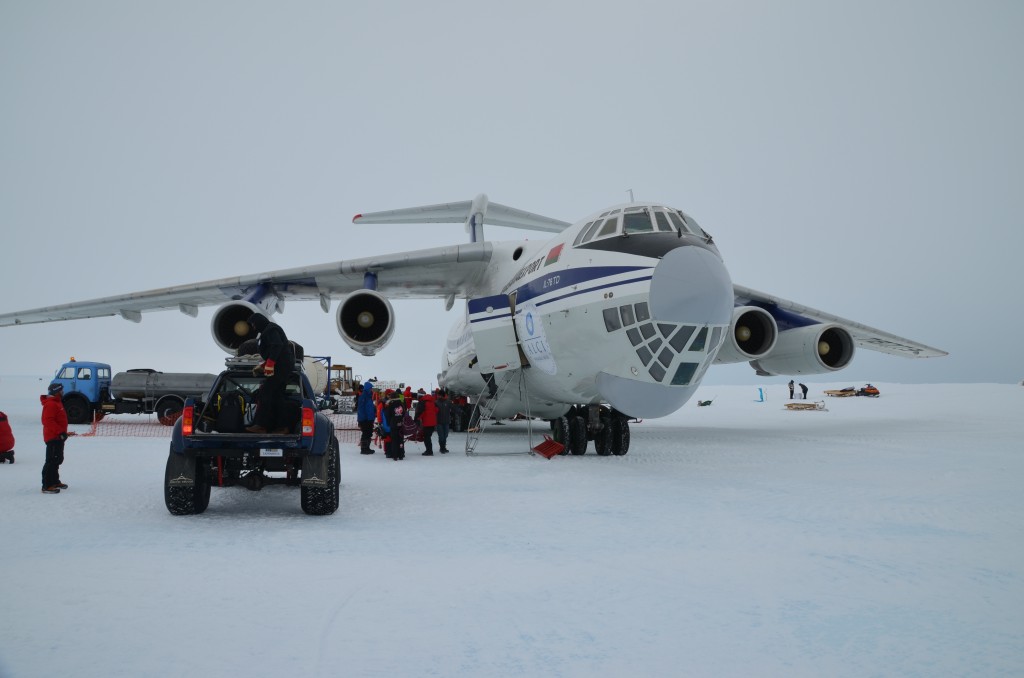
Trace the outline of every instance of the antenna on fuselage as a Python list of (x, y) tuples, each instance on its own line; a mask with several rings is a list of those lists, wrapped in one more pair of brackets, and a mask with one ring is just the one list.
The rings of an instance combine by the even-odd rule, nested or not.
[(635, 202), (633, 191), (633, 189), (627, 189), (630, 198), (630, 202)]

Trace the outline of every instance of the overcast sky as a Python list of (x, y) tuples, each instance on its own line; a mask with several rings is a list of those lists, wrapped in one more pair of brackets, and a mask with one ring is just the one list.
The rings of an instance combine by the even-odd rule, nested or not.
[[(1024, 376), (1021, 267), (1024, 205), (1024, 3), (1014, 2), (580, 2), (65, 2), (0, 0), (0, 203), (2, 312), (229, 276), (466, 241), (460, 225), (353, 226), (356, 213), (467, 199), (485, 191), (493, 201), (570, 221), (634, 195), (684, 208), (714, 235), (734, 281), (950, 351), (947, 359), (907, 360), (861, 350), (848, 370), (829, 377), (896, 382), (1020, 381)], [(113, 318), (0, 329), (0, 374), (50, 374), (69, 356), (112, 363), (113, 367), (217, 372), (224, 354), (211, 342), (208, 308), (195, 320), (176, 312), (146, 314), (140, 325)], [(461, 306), (446, 314), (441, 301), (396, 302), (398, 327), (393, 344), (372, 360), (349, 350), (317, 303), (291, 303), (278, 321), (308, 352), (354, 366), (357, 374), (430, 385), (438, 372), (442, 343)], [(748, 366), (711, 369), (707, 382), (757, 383)], [(524, 233), (490, 227), (489, 239), (520, 238)]]

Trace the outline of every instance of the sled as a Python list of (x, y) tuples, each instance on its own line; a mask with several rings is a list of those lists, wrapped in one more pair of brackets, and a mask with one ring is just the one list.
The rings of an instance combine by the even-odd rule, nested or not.
[(785, 404), (785, 408), (789, 410), (814, 410), (827, 411), (824, 401), (818, 401), (814, 402), (791, 402)]
[(844, 389), (838, 390), (825, 390), (824, 393), (829, 396), (834, 397), (848, 397), (858, 395), (853, 387), (849, 387)]

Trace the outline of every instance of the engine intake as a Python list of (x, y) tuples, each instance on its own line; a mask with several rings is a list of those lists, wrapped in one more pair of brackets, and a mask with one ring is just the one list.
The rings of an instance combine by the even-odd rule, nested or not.
[(256, 334), (248, 324), (248, 320), (253, 313), (259, 312), (270, 315), (267, 311), (248, 301), (236, 301), (224, 305), (217, 310), (212, 318), (211, 329), (214, 340), (220, 348), (229, 353), (234, 354), (241, 344), (247, 340), (256, 338)]
[(772, 352), (776, 344), (778, 336), (778, 326), (769, 312), (759, 307), (746, 306), (734, 308), (729, 334), (723, 343), (715, 360), (716, 364), (738, 363), (757, 359)]
[(393, 309), (387, 298), (373, 290), (361, 290), (350, 295), (339, 305), (336, 316), (336, 323), (339, 334), (345, 343), (354, 350), (366, 356), (371, 356), (386, 346), (393, 336), (395, 327)]
[(852, 337), (843, 327), (833, 324), (820, 324), (785, 331), (780, 333), (774, 349), (766, 355), (749, 363), (760, 376), (815, 374), (824, 374), (845, 368), (853, 358), (855, 347)]

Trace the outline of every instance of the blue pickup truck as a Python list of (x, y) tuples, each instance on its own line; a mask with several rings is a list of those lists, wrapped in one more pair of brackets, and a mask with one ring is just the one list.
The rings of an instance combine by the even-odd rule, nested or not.
[(245, 429), (252, 424), (256, 405), (256, 392), (266, 378), (252, 371), (259, 362), (258, 356), (228, 357), (225, 369), (216, 379), (205, 399), (187, 399), (181, 417), (174, 425), (165, 475), (164, 490), (166, 508), (173, 515), (201, 514), (208, 508), (212, 487), (240, 486), (256, 491), (271, 483), (299, 487), (301, 508), (308, 515), (331, 515), (339, 507), (339, 446), (332, 422), (316, 408), (314, 391), (299, 361), (288, 388), (287, 415), (291, 423), (286, 433), (249, 433)]

